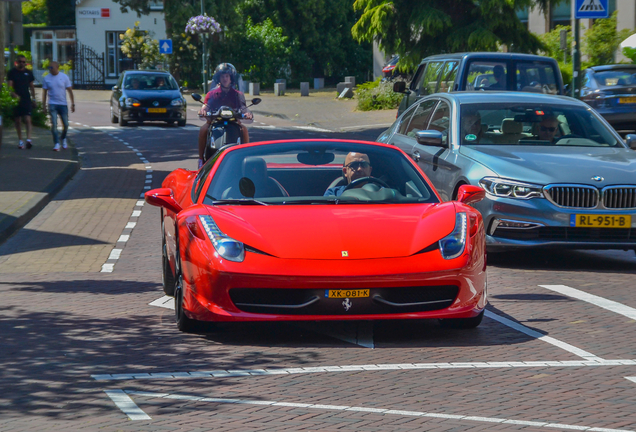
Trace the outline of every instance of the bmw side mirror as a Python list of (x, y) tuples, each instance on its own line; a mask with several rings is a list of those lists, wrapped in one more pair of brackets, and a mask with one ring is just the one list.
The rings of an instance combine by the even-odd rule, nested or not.
[(426, 130), (424, 131), (419, 131), (415, 133), (416, 139), (419, 144), (433, 146), (445, 147), (443, 140), (443, 135), (440, 131), (430, 130)]
[(194, 100), (200, 102), (201, 100), (201, 95), (196, 93), (192, 93), (191, 96)]
[(466, 204), (470, 204), (478, 202), (484, 199), (486, 195), (486, 191), (481, 187), (470, 185), (465, 184), (460, 186), (457, 195), (457, 201)]
[(633, 150), (636, 150), (636, 134), (627, 134), (625, 139), (627, 146)]

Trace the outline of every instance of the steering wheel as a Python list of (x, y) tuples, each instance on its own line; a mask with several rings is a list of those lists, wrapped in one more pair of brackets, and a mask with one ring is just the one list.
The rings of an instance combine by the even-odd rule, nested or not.
[(553, 144), (555, 144), (559, 141), (563, 139), (570, 138), (584, 138), (580, 136), (575, 134), (567, 134), (569, 135), (564, 135), (555, 140)]
[(386, 183), (378, 178), (372, 177), (373, 176), (370, 176), (366, 177), (358, 178), (347, 185), (343, 191), (343, 192), (350, 189), (358, 186), (359, 185), (369, 183), (374, 183), (379, 185), (384, 188), (390, 188)]

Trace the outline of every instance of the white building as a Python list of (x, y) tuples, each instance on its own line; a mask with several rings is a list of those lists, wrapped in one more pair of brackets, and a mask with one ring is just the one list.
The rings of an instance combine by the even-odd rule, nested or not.
[(151, 0), (151, 12), (147, 15), (138, 16), (133, 10), (122, 14), (119, 4), (111, 0), (76, 0), (76, 34), (77, 40), (82, 47), (89, 47), (98, 55), (104, 54), (104, 75), (106, 84), (114, 84), (120, 73), (133, 67), (132, 62), (120, 51), (121, 43), (120, 34), (133, 27), (136, 21), (139, 21), (139, 28), (149, 32), (152, 38), (157, 40), (166, 39), (166, 31), (162, 0)]

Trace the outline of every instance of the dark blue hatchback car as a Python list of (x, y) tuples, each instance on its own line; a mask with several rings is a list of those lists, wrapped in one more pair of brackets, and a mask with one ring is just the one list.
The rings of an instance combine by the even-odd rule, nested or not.
[(624, 65), (616, 64), (591, 67), (585, 71), (582, 78), (581, 99), (592, 107), (614, 127), (618, 129), (636, 129), (636, 65)]

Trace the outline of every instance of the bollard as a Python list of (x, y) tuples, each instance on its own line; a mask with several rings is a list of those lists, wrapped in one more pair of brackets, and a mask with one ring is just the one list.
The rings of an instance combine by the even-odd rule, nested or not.
[(260, 83), (249, 82), (249, 92), (250, 96), (253, 96), (260, 95)]
[(337, 84), (337, 92), (339, 96), (343, 91), (346, 88), (351, 88), (353, 87), (352, 83), (348, 82), (341, 82)]
[(278, 82), (274, 84), (274, 92), (275, 96), (281, 96), (285, 95), (285, 84), (283, 83), (278, 83)]
[(301, 96), (309, 96), (309, 82), (301, 82), (300, 85), (300, 90)]
[(314, 89), (320, 89), (324, 88), (324, 78), (314, 78)]
[(352, 87), (355, 87), (355, 76), (346, 76), (345, 78), (345, 82), (348, 82), (352, 84)]

